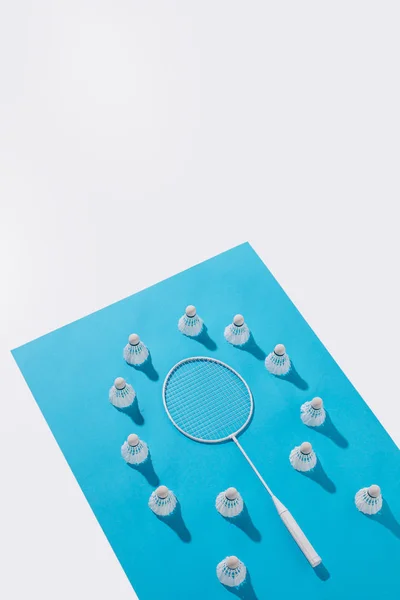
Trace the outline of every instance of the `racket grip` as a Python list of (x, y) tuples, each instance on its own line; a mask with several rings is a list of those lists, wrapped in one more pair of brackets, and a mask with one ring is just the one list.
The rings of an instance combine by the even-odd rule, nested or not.
[(274, 495), (272, 498), (279, 515), (290, 533), (313, 568), (318, 566), (322, 561), (321, 557), (317, 553), (299, 526), (289, 511)]

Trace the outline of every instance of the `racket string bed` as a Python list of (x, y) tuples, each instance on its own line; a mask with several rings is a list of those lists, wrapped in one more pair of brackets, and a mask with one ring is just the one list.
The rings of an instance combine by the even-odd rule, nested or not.
[(228, 368), (218, 363), (219, 369), (210, 369), (209, 360), (197, 360), (184, 363), (177, 367), (166, 387), (165, 393), (168, 410), (173, 420), (188, 434), (199, 439), (215, 441), (226, 438), (239, 429), (247, 419), (251, 410), (251, 403), (245, 383), (240, 379)]

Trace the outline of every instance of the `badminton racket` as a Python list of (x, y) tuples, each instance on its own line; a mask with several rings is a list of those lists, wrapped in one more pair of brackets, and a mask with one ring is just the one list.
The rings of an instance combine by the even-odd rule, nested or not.
[(254, 408), (254, 404), (251, 392), (245, 380), (235, 371), (223, 362), (207, 357), (193, 357), (182, 360), (173, 367), (166, 377), (163, 387), (163, 403), (169, 419), (180, 432), (191, 439), (203, 443), (219, 443), (230, 439), (234, 442), (270, 496), (281, 519), (313, 568), (323, 562), (289, 511), (273, 493), (239, 442), (237, 438), (250, 422)]

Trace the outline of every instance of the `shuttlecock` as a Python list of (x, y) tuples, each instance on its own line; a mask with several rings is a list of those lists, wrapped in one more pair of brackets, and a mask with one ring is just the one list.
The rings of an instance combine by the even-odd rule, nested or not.
[(279, 344), (275, 346), (274, 351), (269, 354), (265, 360), (265, 365), (267, 370), (271, 373), (275, 375), (283, 375), (287, 374), (290, 370), (291, 366), (291, 362), (289, 357), (283, 344)]
[(191, 305), (186, 306), (185, 314), (178, 320), (178, 328), (180, 332), (187, 336), (192, 337), (196, 337), (202, 332), (204, 324), (203, 320), (197, 315), (195, 306)]
[(235, 556), (229, 556), (220, 562), (217, 566), (216, 570), (217, 576), (220, 582), (224, 585), (231, 587), (238, 587), (245, 581), (247, 572), (246, 566)]
[(165, 486), (161, 484), (151, 495), (148, 504), (150, 508), (156, 515), (163, 516), (167, 516), (173, 513), (177, 504), (177, 500), (175, 494)]
[(233, 345), (241, 346), (247, 343), (250, 337), (250, 331), (242, 315), (238, 314), (233, 317), (233, 322), (225, 328), (224, 332), (224, 336), (227, 341)]
[(355, 503), (358, 510), (365, 514), (370, 515), (375, 514), (381, 510), (383, 501), (381, 491), (379, 485), (371, 485), (370, 487), (366, 487), (359, 490), (355, 496)]
[(309, 401), (304, 403), (301, 407), (301, 419), (303, 423), (310, 427), (317, 427), (323, 424), (326, 417), (326, 413), (323, 407), (323, 403), (322, 398), (316, 397)]
[(237, 516), (243, 511), (244, 505), (243, 499), (239, 493), (234, 487), (231, 487), (226, 490), (218, 494), (216, 501), (216, 509), (221, 515), (225, 517), (232, 518)]
[(109, 400), (115, 407), (120, 408), (125, 408), (131, 405), (135, 399), (136, 395), (134, 390), (132, 386), (125, 381), (122, 377), (115, 378), (114, 384), (109, 391)]
[(121, 454), (125, 461), (130, 464), (134, 465), (138, 465), (144, 462), (148, 457), (149, 452), (147, 444), (142, 440), (140, 440), (137, 434), (130, 434), (127, 439), (124, 443), (121, 448)]
[(147, 359), (149, 355), (149, 352), (146, 346), (141, 342), (140, 337), (134, 333), (129, 336), (129, 340), (127, 344), (124, 349), (123, 355), (126, 362), (131, 365), (138, 366), (144, 363)]
[(315, 467), (317, 462), (317, 458), (315, 453), (312, 448), (311, 444), (308, 442), (304, 442), (299, 446), (295, 447), (291, 452), (289, 458), (292, 467), (298, 471), (305, 472), (311, 470)]

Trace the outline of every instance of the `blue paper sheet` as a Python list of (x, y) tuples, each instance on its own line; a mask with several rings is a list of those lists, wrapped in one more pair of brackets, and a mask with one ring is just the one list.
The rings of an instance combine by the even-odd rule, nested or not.
[[(400, 597), (400, 473), (399, 450), (249, 244), (244, 244), (154, 286), (14, 350), (13, 355), (72, 470), (140, 600), (222, 600), (232, 593), (218, 582), (215, 572), (217, 563), (228, 555), (236, 554), (249, 568), (247, 585), (231, 592), (245, 599), (278, 600), (396, 599)], [(233, 442), (216, 445), (199, 444), (178, 433), (167, 417), (162, 404), (162, 383), (170, 368), (182, 358), (199, 355), (213, 356), (231, 365), (248, 382), (254, 396), (255, 412), (249, 427), (239, 440), (277, 496), (285, 503), (323, 559), (323, 566), (313, 571), (289, 535), (265, 491)], [(181, 511), (168, 525), (156, 518), (146, 504), (157, 482), (170, 486), (179, 499)], [(245, 500), (247, 512), (238, 524), (228, 523), (214, 509), (217, 494), (231, 485), (237, 487)], [(119, 448), (131, 432), (137, 432), (149, 445), (152, 460), (141, 473), (124, 464)], [(138, 395), (139, 410), (129, 415), (119, 412), (108, 402), (108, 391), (117, 375), (132, 383)], [(315, 474), (305, 475), (294, 471), (287, 460), (291, 449), (306, 439), (314, 445), (320, 465)], [(381, 514), (371, 518), (362, 514), (353, 505), (357, 489), (378, 482), (385, 500)], [(284, 343), (296, 369), (289, 378), (282, 380), (267, 373), (263, 358), (279, 342)], [(151, 351), (151, 363), (141, 372), (127, 365), (121, 354), (131, 332), (137, 332)], [(300, 405), (316, 395), (323, 397), (330, 421), (320, 431), (307, 428), (300, 420)], [(248, 349), (235, 348), (224, 341), (223, 330), (237, 312), (243, 314), (255, 338)], [(187, 304), (195, 304), (208, 329), (199, 341), (180, 335), (176, 325)]]

